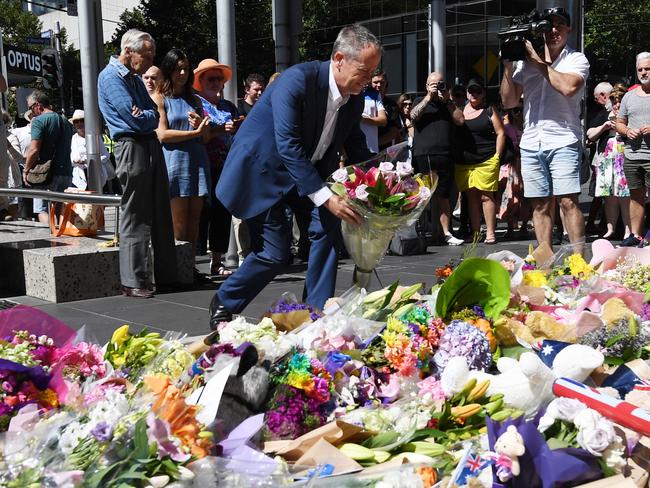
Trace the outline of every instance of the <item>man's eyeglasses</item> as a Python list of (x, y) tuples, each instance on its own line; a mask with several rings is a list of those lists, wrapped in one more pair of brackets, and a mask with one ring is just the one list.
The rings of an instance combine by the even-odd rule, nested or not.
[(28, 108), (30, 111), (33, 111), (33, 108), (37, 105), (38, 105), (39, 102), (35, 102), (28, 106)]

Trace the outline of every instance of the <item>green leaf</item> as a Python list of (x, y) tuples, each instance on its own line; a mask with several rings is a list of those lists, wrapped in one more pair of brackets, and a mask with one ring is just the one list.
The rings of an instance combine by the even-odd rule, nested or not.
[(148, 458), (149, 452), (149, 444), (146, 429), (147, 431), (146, 418), (141, 418), (136, 422), (134, 432), (134, 445), (133, 456), (137, 459), (143, 459)]
[(342, 183), (336, 182), (337, 183), (333, 183), (330, 187), (331, 191), (337, 195), (343, 197), (347, 195), (347, 192), (345, 187)]
[(372, 449), (382, 447), (394, 443), (399, 437), (399, 433), (392, 431), (387, 431), (371, 437), (364, 441), (362, 445), (367, 448)]
[(436, 312), (441, 317), (445, 319), (452, 310), (478, 304), (482, 306), (488, 318), (496, 319), (507, 306), (510, 300), (510, 278), (508, 273), (502, 265), (496, 261), (482, 258), (468, 258), (460, 264), (441, 286), (436, 303)]
[(400, 203), (400, 205), (403, 205), (404, 199), (406, 195), (403, 193), (397, 193), (385, 199), (385, 203)]

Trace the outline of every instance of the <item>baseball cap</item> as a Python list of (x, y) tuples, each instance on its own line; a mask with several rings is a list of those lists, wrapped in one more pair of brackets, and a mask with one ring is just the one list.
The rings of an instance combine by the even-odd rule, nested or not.
[(477, 87), (483, 89), (485, 88), (482, 80), (478, 78), (474, 78), (470, 79), (466, 86), (466, 90), (468, 90), (468, 91), (472, 88)]
[(563, 18), (568, 26), (571, 26), (571, 22), (570, 15), (566, 9), (562, 7), (553, 7), (544, 10), (544, 18), (550, 20), (550, 16), (557, 16)]

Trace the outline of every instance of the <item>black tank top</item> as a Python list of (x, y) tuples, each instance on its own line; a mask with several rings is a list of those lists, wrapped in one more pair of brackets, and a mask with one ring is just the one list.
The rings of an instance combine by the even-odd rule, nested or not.
[(491, 120), (492, 108), (485, 108), (478, 117), (470, 120), (466, 120), (464, 125), (458, 129), (457, 135), (458, 153), (462, 153), (462, 157), (460, 157), (458, 162), (462, 164), (476, 164), (484, 161), (493, 156), (496, 152), (496, 134)]

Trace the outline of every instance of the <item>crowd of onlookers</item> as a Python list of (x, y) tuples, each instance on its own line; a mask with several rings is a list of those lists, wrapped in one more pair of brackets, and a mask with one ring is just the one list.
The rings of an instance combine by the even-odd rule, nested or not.
[[(436, 172), (438, 181), (430, 209), (417, 228), (440, 230), (439, 244), (456, 245), (476, 241), (491, 245), (502, 239), (527, 238), (531, 220), (537, 241), (557, 245), (566, 240), (575, 244), (594, 233), (625, 246), (644, 245), (644, 211), (650, 180), (650, 53), (640, 53), (635, 61), (639, 85), (599, 83), (592, 92), (599, 109), (586, 123), (586, 138), (582, 130), (580, 100), (590, 68), (585, 56), (565, 45), (571, 19), (561, 8), (549, 13), (553, 26), (544, 56), (529, 48), (526, 63), (505, 61), (498, 100), (488, 101), (488, 89), (480, 78), (471, 79), (464, 85), (449, 85), (441, 73), (430, 72), (420, 98), (404, 93), (395, 99), (387, 94), (390, 83), (384, 70), (375, 69), (364, 92), (364, 106), (359, 125), (373, 154), (402, 141), (409, 141), (411, 161), (417, 172)], [(191, 243), (196, 255), (211, 254), (210, 276), (227, 277), (234, 272), (223, 263), (233, 229), (241, 263), (252, 245), (244, 222), (230, 215), (214, 192), (233, 139), (245, 117), (255, 118), (254, 106), (278, 73), (268, 80), (256, 73), (245, 78), (243, 97), (238, 103), (223, 99), (224, 85), (232, 79), (232, 68), (213, 59), (192, 60), (180, 49), (172, 49), (154, 67), (155, 41), (145, 32), (132, 30), (123, 35), (120, 54), (113, 57), (98, 79), (99, 105), (106, 124), (101, 154), (100, 182), (105, 192), (123, 194), (120, 226), (120, 262), (123, 291), (127, 296), (150, 297), (156, 289), (176, 286), (174, 239)], [(40, 160), (53, 160), (49, 189), (62, 191), (71, 186), (84, 190), (89, 186), (83, 110), (76, 110), (69, 120), (53, 111), (48, 96), (37, 89), (27, 97), (28, 109), (12, 129), (9, 115), (3, 112), (1, 146), (0, 187), (28, 185), (23, 176)], [(47, 202), (35, 200), (20, 214), (19, 199), (0, 199), (0, 218), (34, 217), (48, 222)], [(305, 261), (309, 254), (309, 215), (287, 214), (294, 221), (293, 254)], [(581, 185), (590, 179), (592, 202), (586, 228), (579, 200)], [(149, 241), (158, 259), (154, 270), (155, 286), (150, 282), (148, 265)], [(497, 218), (507, 223), (506, 235), (497, 236)], [(195, 280), (208, 279), (195, 269)]]

